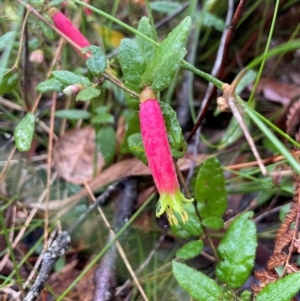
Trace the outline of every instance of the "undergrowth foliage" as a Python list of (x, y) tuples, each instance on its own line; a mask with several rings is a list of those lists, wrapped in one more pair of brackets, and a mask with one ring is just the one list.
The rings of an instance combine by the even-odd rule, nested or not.
[[(267, 58), (267, 54), (242, 71), (240, 76), (229, 86), (185, 62), (187, 39), (193, 23), (190, 16), (185, 17), (160, 43), (155, 42), (156, 33), (150, 18), (141, 17), (133, 38), (123, 38), (120, 43), (116, 60), (112, 61), (101, 46), (91, 45), (89, 41), (63, 13), (56, 8), (51, 8), (49, 15), (59, 33), (65, 35), (68, 41), (84, 61), (87, 72), (83, 74), (74, 70), (53, 70), (51, 76), (38, 84), (35, 91), (45, 95), (64, 95), (86, 103), (87, 107), (110, 89), (123, 97), (122, 110), (126, 107), (125, 129), (122, 136), (115, 130), (115, 117), (111, 112), (114, 104), (98, 106), (94, 111), (75, 109), (58, 109), (55, 113), (56, 118), (71, 121), (87, 120), (92, 126), (75, 129), (56, 139), (53, 164), (60, 177), (71, 183), (84, 186), (81, 197), (88, 191), (103, 189), (106, 185), (116, 181), (108, 172), (100, 187), (92, 184), (103, 169), (109, 170), (121, 162), (130, 169), (139, 168), (129, 176), (152, 175), (159, 197), (155, 215), (161, 219), (157, 223), (164, 223), (164, 213), (166, 212), (172, 236), (183, 242), (172, 260), (172, 272), (180, 287), (192, 298), (199, 301), (238, 300), (269, 300), (288, 301), (296, 295), (300, 288), (300, 269), (292, 259), (292, 253), (300, 253), (300, 240), (298, 236), (300, 209), (300, 174), (295, 174), (295, 193), (290, 208), (277, 232), (274, 249), (267, 263), (267, 270), (254, 270), (258, 235), (253, 211), (244, 211), (225, 221), (228, 204), (228, 194), (224, 169), (216, 155), (206, 155), (199, 160), (193, 157), (195, 167), (189, 179), (186, 184), (180, 162), (186, 160), (188, 147), (174, 109), (170, 104), (160, 99), (163, 92), (174, 84), (174, 79), (182, 67), (206, 78), (223, 90), (224, 95), (218, 99), (222, 107), (239, 113), (233, 116), (242, 119), (243, 124), (233, 140), (239, 139), (243, 132), (248, 140), (249, 135), (247, 127), (253, 120), (261, 130), (269, 134), (270, 130), (265, 130), (265, 123), (237, 94), (253, 80), (257, 74), (252, 68)], [(34, 106), (26, 106), (24, 118), (19, 119), (14, 131), (15, 148), (20, 152), (27, 152), (31, 149), (35, 134), (36, 126), (39, 122)], [(299, 122), (300, 101), (291, 108), (287, 121), (287, 133), (295, 136), (296, 143), (300, 143)], [(7, 95), (16, 88), (15, 74), (9, 70), (1, 76), (0, 91)], [(287, 160), (295, 171), (299, 171), (299, 164), (278, 139), (269, 135), (279, 151), (288, 156)], [(192, 266), (201, 255), (210, 260), (212, 268), (208, 274)], [(115, 233), (128, 226), (134, 219), (128, 214), (123, 219), (115, 217)], [(204, 23), (213, 20), (219, 31), (224, 24), (210, 13), (207, 5), (203, 13)], [(38, 283), (40, 276), (31, 287), (26, 300), (32, 300), (29, 296), (38, 295), (45, 283)], [(0, 37), (0, 48), (4, 50), (4, 45), (16, 33), (9, 32)], [(80, 158), (77, 153), (77, 140), (85, 141)], [(109, 224), (105, 224), (112, 236), (107, 240), (111, 246), (116, 238)], [(268, 173), (259, 155), (256, 157), (264, 176)], [(52, 259), (42, 280), (47, 279), (54, 264)], [(72, 288), (71, 286), (57, 298), (61, 301)], [(68, 238), (61, 255), (65, 254), (69, 239), (67, 232), (63, 232)], [(2, 215), (0, 222), (2, 229), (6, 229), (6, 223)], [(240, 123), (233, 118), (232, 127), (236, 128)], [(110, 262), (111, 258), (105, 257), (110, 268), (116, 264)], [(250, 285), (252, 271), (257, 281)], [(100, 203), (89, 207), (88, 212), (94, 210)], [(75, 158), (67, 158), (72, 151), (76, 153)], [(137, 182), (134, 178), (134, 190), (137, 195)], [(127, 173), (122, 170), (119, 177), (126, 177)], [(105, 190), (109, 196), (115, 187)], [(138, 287), (140, 293), (145, 299), (143, 288)], [(8, 285), (8, 279), (2, 279), (4, 286)], [(111, 248), (115, 259), (117, 249)], [(60, 165), (61, 156), (67, 163)], [(110, 279), (114, 284), (111, 290), (115, 290), (115, 279)], [(102, 289), (102, 280), (96, 284)], [(102, 271), (101, 277), (110, 274)], [(65, 206), (58, 202), (60, 210)], [(47, 208), (51, 210), (51, 199)], [(3, 204), (2, 213), (7, 209)], [(85, 215), (78, 220), (86, 220)], [(71, 227), (71, 235), (76, 231)]]

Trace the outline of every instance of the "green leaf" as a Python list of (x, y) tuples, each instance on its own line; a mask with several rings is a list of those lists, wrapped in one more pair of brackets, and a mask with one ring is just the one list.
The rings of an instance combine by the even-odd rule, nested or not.
[(14, 133), (14, 137), (16, 144), (17, 149), (22, 152), (25, 152), (29, 150), (31, 145), (32, 140), (34, 131), (35, 116), (31, 113), (27, 113), (27, 115), (23, 118), (21, 120), (16, 127)]
[(227, 206), (227, 195), (225, 187), (225, 180), (221, 166), (217, 158), (215, 157), (209, 157), (203, 164), (200, 169), (197, 176), (196, 182), (195, 193), (195, 197), (197, 202), (197, 206), (201, 216), (204, 218), (215, 216), (220, 217), (224, 214)]
[(181, 4), (177, 2), (161, 1), (157, 1), (149, 3), (150, 5), (151, 10), (153, 10), (162, 13), (170, 14), (181, 8)]
[(178, 149), (182, 147), (184, 140), (181, 127), (177, 118), (177, 114), (169, 104), (164, 102), (160, 102), (160, 105), (163, 115), (168, 134), (168, 139), (170, 143), (171, 147), (175, 148), (173, 149)]
[(292, 297), (296, 295), (300, 289), (300, 272), (290, 274), (272, 283), (267, 284), (259, 293), (257, 296), (256, 301), (289, 301), (293, 298)]
[(118, 56), (119, 60), (125, 80), (134, 85), (140, 86), (141, 82), (141, 77), (145, 70), (146, 66), (144, 58), (142, 54), (141, 50), (136, 41), (126, 38), (121, 40)]
[(63, 2), (65, 0), (53, 0), (51, 1), (50, 1), (48, 5), (51, 6), (57, 6)]
[(110, 108), (110, 106), (106, 105), (102, 105), (98, 106), (95, 110), (95, 113), (98, 115), (105, 114), (109, 112)]
[(216, 230), (218, 230), (222, 228), (224, 223), (223, 219), (221, 217), (215, 216), (211, 216), (204, 218), (202, 221), (203, 226)]
[(247, 290), (246, 290), (242, 292), (241, 295), (241, 300), (244, 301), (251, 301), (251, 292)]
[(246, 73), (241, 79), (238, 84), (235, 90), (235, 93), (239, 94), (248, 86), (255, 81), (257, 74), (257, 72), (251, 69), (246, 72)]
[[(142, 53), (145, 60), (147, 64), (152, 58), (155, 52), (156, 46), (143, 38), (142, 36), (136, 35), (136, 42), (141, 50)], [(137, 30), (142, 33), (146, 36), (154, 40), (154, 36), (152, 28), (148, 18), (143, 16), (139, 22), (139, 24)]]
[(177, 257), (185, 260), (193, 258), (199, 255), (203, 249), (204, 245), (202, 240), (198, 240), (194, 241), (191, 241), (187, 243), (182, 247), (178, 250), (177, 249), (176, 255)]
[(216, 29), (218, 31), (223, 32), (226, 26), (223, 20), (220, 18), (216, 16), (205, 10), (203, 10), (201, 14), (200, 12), (201, 23), (202, 22), (204, 26), (208, 27), (212, 27)]
[(90, 86), (80, 91), (76, 96), (76, 101), (88, 101), (99, 96), (101, 93), (101, 91), (93, 86)]
[(178, 282), (181, 287), (188, 292), (191, 297), (198, 301), (218, 301), (222, 300), (222, 292), (220, 288), (215, 281), (204, 274), (193, 269), (184, 264), (177, 262), (173, 260), (172, 263), (172, 268), (174, 276)]
[(107, 59), (100, 47), (98, 47), (93, 45), (83, 49), (83, 53), (91, 52), (94, 55), (91, 57), (87, 59), (86, 64), (91, 73), (95, 76), (98, 76), (102, 74), (105, 70), (107, 66)]
[(143, 144), (141, 135), (140, 133), (136, 133), (131, 135), (128, 137), (128, 145), (130, 152), (145, 164), (147, 165), (147, 160)]
[(174, 234), (178, 237), (183, 239), (187, 239), (193, 237), (198, 237), (202, 235), (203, 231), (200, 220), (199, 219), (196, 213), (194, 205), (190, 203), (183, 204), (184, 208), (184, 209), (187, 213), (189, 218), (187, 222), (183, 223), (181, 218), (176, 212), (174, 213), (176, 216), (178, 221), (178, 225), (171, 225), (171, 229)]
[(250, 219), (254, 212), (245, 212), (236, 218), (234, 222), (230, 226), (218, 247), (218, 251), (221, 260), (216, 267), (216, 275), (220, 281), (225, 282), (232, 289), (238, 288), (244, 284), (248, 277), (254, 265), (254, 261), (257, 244), (255, 223)]
[(182, 157), (183, 157), (183, 156), (185, 152), (186, 151), (180, 151), (171, 147), (171, 151), (172, 157), (178, 159)]
[(111, 114), (107, 113), (103, 113), (93, 117), (91, 121), (92, 121), (93, 124), (101, 124), (114, 123), (114, 116)]
[[(42, 21), (38, 21), (37, 23), (36, 21), (36, 26), (39, 26), (41, 29), (43, 34), (46, 38), (47, 40), (54, 41), (57, 37), (55, 32), (47, 25), (43, 22)], [(47, 14), (44, 14), (45, 19), (50, 22), (52, 22), (52, 21), (51, 17)]]
[(256, 197), (256, 204), (258, 205), (262, 205), (266, 203), (268, 201), (273, 198), (273, 196), (277, 194), (279, 191), (279, 190), (275, 188), (270, 186), (268, 187), (266, 186), (265, 188), (259, 191)]
[(55, 116), (59, 118), (62, 118), (74, 120), (83, 119), (87, 119), (91, 117), (91, 115), (89, 112), (82, 110), (73, 109), (70, 109), (66, 110), (59, 110), (55, 112)]
[(136, 133), (140, 133), (140, 126), (139, 113), (134, 111), (128, 119), (127, 124), (127, 128), (124, 139), (121, 146), (121, 152), (122, 154), (126, 154), (130, 153), (129, 147), (128, 144), (128, 139), (131, 135)]
[[(156, 68), (155, 73), (155, 77), (153, 78), (153, 82), (151, 86), (154, 91), (159, 91), (163, 90), (168, 87), (171, 83), (175, 75), (175, 74), (187, 52), (186, 49), (182, 48), (180, 49), (175, 49), (171, 51), (173, 52), (170, 51), (169, 55), (166, 61), (161, 61), (159, 65)], [(151, 61), (149, 64), (150, 65)]]
[(86, 87), (91, 85), (92, 84), (88, 78), (83, 76), (77, 75), (74, 73), (69, 71), (63, 70), (57, 70), (52, 72), (52, 75), (58, 80), (62, 83), (68, 86), (68, 85), (81, 84)]
[(157, 48), (153, 57), (147, 66), (146, 70), (142, 77), (142, 83), (152, 87), (153, 91), (160, 91), (169, 86), (170, 85), (177, 70), (186, 53), (184, 46), (185, 42), (191, 23), (191, 17), (186, 17), (168, 36)]
[(60, 82), (60, 81), (55, 78), (51, 78), (51, 79), (44, 81), (38, 84), (38, 85), (36, 88), (37, 91), (41, 93), (52, 92), (50, 91), (62, 92), (65, 87), (65, 85)]
[(100, 151), (105, 161), (106, 165), (111, 163), (113, 160), (115, 155), (116, 147), (116, 134), (114, 129), (110, 126), (105, 126), (107, 127), (102, 127), (98, 130), (96, 138)]
[(2, 69), (0, 73), (4, 75), (0, 78), (0, 95), (11, 92), (17, 85), (19, 81), (18, 75), (15, 70)]
[(2, 51), (13, 38), (14, 40), (15, 33), (14, 31), (10, 31), (6, 33), (0, 37), (0, 51)]

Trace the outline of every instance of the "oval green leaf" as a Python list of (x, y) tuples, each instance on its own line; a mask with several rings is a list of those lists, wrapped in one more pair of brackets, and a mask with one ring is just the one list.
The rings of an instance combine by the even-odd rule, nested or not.
[(227, 206), (227, 195), (225, 187), (225, 180), (221, 166), (221, 165), (216, 157), (209, 157), (203, 164), (200, 169), (197, 176), (196, 182), (195, 193), (195, 197), (197, 202), (197, 206), (201, 216), (204, 218), (215, 216), (220, 217), (224, 214)]
[(172, 148), (176, 149), (180, 149), (182, 147), (184, 140), (181, 127), (177, 118), (177, 114), (169, 104), (164, 102), (160, 102), (160, 106), (162, 110), (164, 119), (168, 134), (168, 139)]
[(72, 109), (68, 109), (70, 110), (62, 110), (56, 111), (55, 116), (59, 118), (71, 119), (74, 120), (83, 119), (87, 119), (91, 117), (91, 113), (83, 110)]
[[(136, 41), (142, 52), (144, 59), (147, 63), (151, 60), (155, 52), (156, 46), (143, 38), (142, 36), (136, 35)], [(146, 36), (152, 39), (154, 39), (154, 35), (152, 29), (149, 19), (146, 17), (142, 17), (140, 21), (139, 22), (138, 28), (137, 30), (142, 33)]]
[(158, 12), (163, 13), (169, 14), (173, 13), (177, 10), (180, 9), (181, 5), (181, 4), (177, 2), (161, 1), (156, 1), (152, 3), (149, 3), (151, 9)]
[(15, 31), (10, 31), (6, 33), (0, 37), (0, 51), (2, 51), (13, 38), (14, 40), (14, 37), (16, 33)]
[(300, 272), (290, 274), (272, 283), (267, 284), (257, 296), (256, 301), (290, 301), (292, 298), (294, 296), (299, 292), (300, 288)]
[(115, 118), (114, 117), (112, 114), (106, 113), (101, 113), (103, 114), (98, 114), (98, 115), (93, 117), (91, 121), (93, 122), (91, 123), (98, 124), (109, 124), (114, 123)]
[(218, 301), (222, 300), (222, 292), (220, 288), (215, 281), (204, 274), (193, 269), (184, 264), (174, 261), (172, 263), (172, 268), (174, 276), (178, 282), (181, 287), (193, 298), (198, 301)]
[(101, 48), (93, 45), (90, 46), (85, 48), (82, 50), (83, 53), (90, 52), (94, 55), (91, 57), (87, 59), (86, 64), (91, 73), (95, 76), (98, 76), (102, 74), (106, 68), (107, 66), (107, 61), (106, 57), (103, 52)]
[(17, 149), (22, 152), (25, 152), (29, 150), (31, 145), (32, 140), (34, 131), (35, 116), (31, 113), (27, 113), (27, 115), (22, 119), (21, 120), (16, 127), (14, 133), (14, 137), (16, 144)]
[(210, 216), (208, 217), (203, 219), (202, 222), (203, 226), (216, 230), (218, 230), (222, 228), (224, 223), (223, 219), (221, 217), (215, 216)]
[(125, 80), (134, 85), (140, 86), (141, 82), (141, 77), (145, 70), (146, 66), (145, 61), (140, 48), (136, 41), (126, 38), (121, 40), (118, 56), (121, 67)]
[(88, 101), (99, 96), (101, 93), (101, 91), (93, 86), (90, 86), (80, 91), (76, 96), (76, 100), (79, 101)]
[(88, 78), (83, 76), (77, 75), (74, 73), (69, 71), (63, 70), (55, 70), (57, 71), (53, 71), (52, 74), (57, 80), (66, 85), (81, 84), (84, 86), (89, 86), (92, 84)]
[(38, 85), (36, 88), (37, 91), (41, 93), (52, 92), (50, 91), (62, 92), (65, 87), (65, 85), (60, 82), (60, 81), (55, 78), (51, 78), (51, 79), (44, 81), (38, 84)]
[(114, 158), (116, 150), (116, 134), (114, 128), (110, 126), (105, 126), (107, 127), (101, 127), (97, 132), (96, 141), (97, 139), (98, 146), (101, 153), (104, 159), (106, 164), (108, 164), (112, 162)]
[(0, 73), (2, 74), (2, 70), (4, 74), (3, 75), (0, 79), (0, 95), (11, 92), (17, 85), (19, 80), (18, 75), (16, 72), (16, 70), (10, 70), (2, 69)]
[(253, 214), (252, 212), (245, 212), (236, 218), (234, 222), (230, 226), (218, 247), (218, 252), (221, 259), (216, 268), (216, 275), (220, 281), (224, 282), (231, 288), (235, 289), (243, 285), (247, 279), (254, 265), (254, 261), (257, 244), (256, 231), (255, 223), (250, 219)]
[(142, 138), (140, 133), (136, 133), (131, 135), (128, 137), (128, 145), (130, 152), (145, 164), (147, 165), (148, 163), (145, 152), (143, 143)]
[(142, 77), (142, 82), (146, 85), (151, 86), (154, 91), (160, 91), (164, 89), (170, 85), (173, 79), (177, 69), (179, 68), (182, 61), (186, 53), (185, 45), (185, 41), (191, 24), (191, 17), (186, 17), (168, 36), (157, 48), (153, 57), (148, 64), (145, 72)]
[(203, 249), (204, 245), (202, 240), (198, 240), (194, 241), (191, 241), (187, 243), (182, 247), (178, 250), (177, 249), (176, 255), (177, 257), (185, 260), (193, 258), (199, 255)]
[(122, 154), (126, 154), (130, 153), (129, 147), (128, 144), (128, 137), (136, 133), (140, 133), (140, 125), (139, 116), (138, 112), (133, 112), (129, 118), (128, 119), (126, 128), (127, 128), (124, 139), (121, 146), (121, 152)]

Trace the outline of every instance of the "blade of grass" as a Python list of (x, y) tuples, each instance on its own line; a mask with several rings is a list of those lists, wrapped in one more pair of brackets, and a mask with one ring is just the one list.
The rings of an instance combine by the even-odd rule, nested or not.
[[(278, 151), (281, 155), (283, 155), (297, 174), (300, 174), (300, 165), (297, 161), (288, 150), (278, 139), (258, 116), (258, 112), (257, 114), (249, 105), (245, 104), (244, 104), (246, 112), (248, 113), (251, 119), (265, 135), (270, 141)], [(238, 97), (237, 97), (241, 103), (242, 100)]]
[[(269, 33), (267, 42), (264, 53), (265, 54), (267, 53), (270, 47), (271, 42), (271, 38), (272, 39), (276, 21), (279, 5), (280, 1), (278, 0), (276, 2), (272, 21), (271, 26)], [(264, 66), (265, 66), (266, 58), (264, 58), (261, 63), (256, 79), (252, 90), (249, 99), (249, 105), (251, 105), (253, 101), (253, 98), (260, 80)]]

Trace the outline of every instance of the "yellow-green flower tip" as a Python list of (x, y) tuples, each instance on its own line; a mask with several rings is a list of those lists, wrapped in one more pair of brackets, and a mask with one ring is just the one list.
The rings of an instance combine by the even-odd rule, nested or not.
[(174, 225), (178, 225), (178, 221), (174, 213), (175, 212), (179, 214), (180, 215), (183, 222), (184, 223), (188, 221), (188, 215), (184, 208), (183, 204), (185, 203), (189, 203), (194, 201), (194, 199), (190, 199), (186, 198), (179, 190), (174, 193), (164, 193), (164, 192), (160, 194), (160, 197), (156, 207), (156, 216), (159, 217), (165, 212), (167, 213), (167, 217), (171, 225), (174, 224)]

